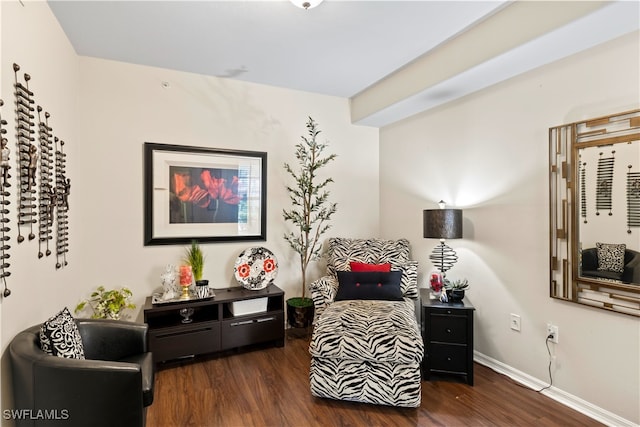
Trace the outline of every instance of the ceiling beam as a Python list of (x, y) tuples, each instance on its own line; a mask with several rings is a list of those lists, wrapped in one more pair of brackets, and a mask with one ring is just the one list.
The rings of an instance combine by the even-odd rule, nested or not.
[(500, 9), (495, 13), (381, 80), (350, 99), (352, 123), (357, 123), (436, 85), (505, 53), (587, 15), (610, 3), (605, 1), (516, 1)]

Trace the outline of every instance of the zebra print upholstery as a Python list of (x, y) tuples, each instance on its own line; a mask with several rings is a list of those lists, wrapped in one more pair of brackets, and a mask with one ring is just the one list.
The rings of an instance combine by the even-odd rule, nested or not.
[[(417, 281), (417, 262), (410, 260), (409, 242), (405, 239), (397, 240), (330, 238), (328, 244), (328, 262), (327, 275), (311, 284), (311, 294), (315, 304), (316, 318), (313, 334), (309, 349), (311, 356), (310, 385), (313, 396), (378, 404), (409, 407), (419, 407), (421, 399), (421, 385), (420, 366), (424, 348), (416, 316), (414, 298), (418, 298)], [(358, 300), (334, 301), (339, 284), (336, 278), (336, 271), (349, 270), (349, 261), (372, 263), (392, 263), (392, 270), (403, 271), (401, 286), (405, 299), (401, 301)]]

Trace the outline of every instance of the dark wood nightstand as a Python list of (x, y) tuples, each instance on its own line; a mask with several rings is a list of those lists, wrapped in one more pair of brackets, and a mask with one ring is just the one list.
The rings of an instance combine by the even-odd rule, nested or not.
[(445, 303), (429, 298), (429, 289), (421, 289), (422, 321), (422, 329), (425, 351), (422, 367), (423, 379), (429, 380), (432, 374), (449, 374), (465, 376), (468, 384), (473, 386), (473, 313), (475, 309), (466, 299), (460, 302)]

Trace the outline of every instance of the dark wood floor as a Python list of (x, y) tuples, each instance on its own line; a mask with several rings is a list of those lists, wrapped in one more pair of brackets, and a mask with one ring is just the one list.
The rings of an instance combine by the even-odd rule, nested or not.
[(308, 377), (309, 371), (308, 336), (290, 332), (283, 348), (263, 348), (161, 367), (156, 376), (155, 399), (147, 414), (147, 427), (228, 426), (399, 426), (601, 426), (601, 424), (534, 391), (521, 386), (510, 379), (476, 363), (473, 388), (458, 380), (422, 382), (422, 407), (415, 409), (396, 408), (314, 398), (310, 394)]

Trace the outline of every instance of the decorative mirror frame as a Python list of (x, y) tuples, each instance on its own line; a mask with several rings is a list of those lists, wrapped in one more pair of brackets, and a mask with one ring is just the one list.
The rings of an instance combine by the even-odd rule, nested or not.
[[(640, 284), (632, 284), (619, 281), (584, 277), (580, 275), (581, 251), (579, 236), (580, 202), (580, 173), (579, 150), (583, 148), (609, 146), (622, 143), (640, 142), (640, 109), (549, 128), (550, 250), (550, 297), (611, 311), (640, 317)], [(629, 219), (629, 232), (640, 233), (640, 229), (634, 228), (632, 232)], [(628, 210), (632, 203), (628, 196)]]

